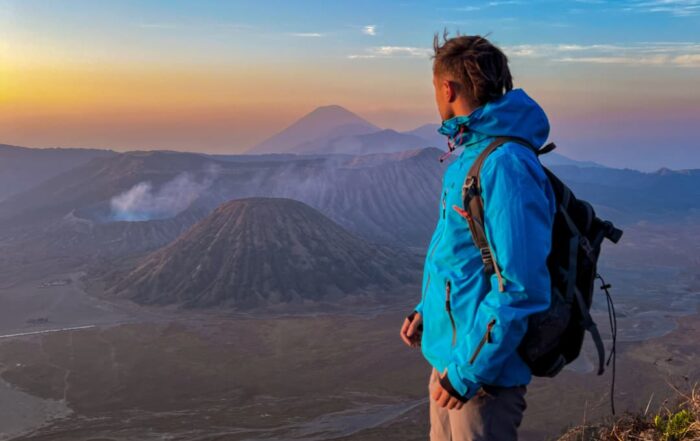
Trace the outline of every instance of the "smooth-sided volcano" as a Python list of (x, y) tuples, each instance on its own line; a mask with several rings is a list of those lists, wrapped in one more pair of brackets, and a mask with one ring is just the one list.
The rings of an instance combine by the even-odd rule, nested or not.
[(110, 291), (144, 304), (176, 304), (188, 307), (203, 307), (222, 306), (245, 309), (284, 303), (301, 303), (305, 301), (333, 301), (354, 293), (380, 293), (385, 289), (416, 281), (419, 268), (414, 257), (396, 250), (372, 244), (353, 235), (308, 205), (291, 199), (275, 198), (249, 198), (231, 201), (220, 206), (211, 214), (196, 224), (171, 244), (145, 257), (135, 269), (117, 280)]
[[(330, 105), (317, 108), (304, 116), (285, 129), (250, 149), (248, 153), (300, 153), (300, 146), (314, 142), (323, 145), (325, 141), (339, 137), (372, 133), (381, 129), (350, 111), (338, 105)], [(308, 146), (304, 149), (309, 150)]]

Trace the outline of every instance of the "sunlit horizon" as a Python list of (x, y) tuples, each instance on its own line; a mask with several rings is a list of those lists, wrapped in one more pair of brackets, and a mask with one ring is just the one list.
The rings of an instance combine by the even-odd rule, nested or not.
[(92, 147), (118, 150), (157, 149), (240, 154), (319, 106), (338, 104), (383, 128), (409, 130), (427, 123), (439, 123), (432, 96), (430, 55), (433, 33), (442, 29), (487, 35), (508, 54), (515, 82), (543, 106), (552, 125), (551, 138), (566, 156), (613, 166), (652, 170), (660, 168), (700, 168), (700, 150), (696, 141), (700, 132), (700, 3), (683, 1), (569, 1), (444, 2), (428, 5), (421, 2), (356, 2), (330, 5), (320, 2), (258, 4), (254, 2), (140, 2), (99, 3), (72, 1), (59, 6), (53, 2), (0, 0), (0, 143), (31, 147)]

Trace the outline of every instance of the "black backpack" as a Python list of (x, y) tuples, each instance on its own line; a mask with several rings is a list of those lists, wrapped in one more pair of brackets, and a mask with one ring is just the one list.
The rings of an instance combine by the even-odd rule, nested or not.
[[(607, 363), (613, 358), (613, 376), (616, 328), (614, 306), (608, 290), (609, 286), (597, 273), (597, 264), (602, 242), (606, 238), (617, 244), (623, 232), (612, 224), (597, 217), (591, 205), (587, 202), (576, 198), (570, 189), (549, 170), (543, 166), (555, 193), (557, 206), (552, 233), (552, 248), (547, 262), (552, 284), (550, 307), (544, 311), (530, 316), (527, 331), (517, 350), (535, 376), (553, 377), (579, 356), (586, 331), (591, 334), (598, 354), (598, 376), (604, 372), (605, 350), (601, 336), (590, 314), (595, 280), (600, 279), (607, 298), (613, 343)], [(480, 250), (486, 275), (497, 274), (499, 286), (503, 291), (503, 280), (484, 231), (484, 209), (479, 177), (481, 168), (488, 155), (506, 142), (515, 142), (534, 151), (538, 156), (553, 150), (556, 146), (552, 142), (538, 150), (522, 139), (509, 137), (497, 137), (475, 160), (467, 175), (462, 192), (465, 213), (475, 245)]]

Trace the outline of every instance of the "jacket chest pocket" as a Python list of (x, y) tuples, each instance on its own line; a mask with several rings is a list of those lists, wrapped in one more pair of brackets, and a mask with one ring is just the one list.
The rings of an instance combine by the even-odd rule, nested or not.
[[(450, 212), (457, 214), (458, 216), (459, 225), (461, 225), (468, 229), (468, 224), (467, 219), (469, 215), (464, 208), (461, 192), (462, 182), (458, 187), (456, 181), (457, 180), (450, 180), (443, 188), (443, 197), (442, 201), (443, 205), (443, 219), (447, 217)], [(456, 187), (459, 191), (455, 191)]]

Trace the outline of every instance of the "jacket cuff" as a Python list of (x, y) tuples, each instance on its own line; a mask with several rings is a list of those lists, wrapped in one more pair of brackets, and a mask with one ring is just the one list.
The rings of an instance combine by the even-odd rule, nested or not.
[(416, 312), (422, 315), (423, 315), (423, 300), (421, 300), (415, 307), (414, 309), (415, 311)]
[(465, 402), (474, 397), (481, 387), (481, 384), (461, 379), (456, 370), (456, 365), (453, 363), (448, 366), (446, 375), (440, 378), (440, 385), (452, 396), (463, 402)]

